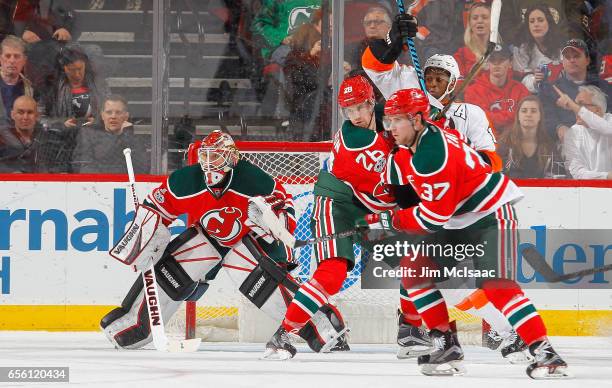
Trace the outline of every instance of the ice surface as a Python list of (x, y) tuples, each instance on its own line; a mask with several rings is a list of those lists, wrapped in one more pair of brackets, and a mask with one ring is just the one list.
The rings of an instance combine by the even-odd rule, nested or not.
[[(120, 351), (113, 349), (101, 333), (0, 332), (0, 366), (70, 366), (70, 385), (89, 387), (161, 387), (168, 388), (201, 387), (225, 388), (236, 387), (277, 387), (294, 388), (303, 387), (316, 388), (331, 387), (344, 388), (363, 387), (456, 388), (551, 387), (612, 388), (612, 339), (589, 337), (553, 337), (553, 344), (570, 365), (574, 380), (534, 381), (525, 376), (525, 365), (510, 365), (496, 352), (473, 346), (465, 346), (467, 374), (463, 376), (445, 377), (429, 377), (419, 374), (415, 360), (399, 360), (395, 358), (395, 347), (391, 345), (353, 345), (352, 352), (331, 354), (315, 354), (298, 344), (299, 353), (293, 360), (281, 362), (259, 360), (263, 348), (263, 344), (203, 343), (197, 353), (167, 354), (148, 349), (132, 351)], [(55, 386), (67, 385), (60, 383), (24, 383), (4, 384), (0, 386)]]

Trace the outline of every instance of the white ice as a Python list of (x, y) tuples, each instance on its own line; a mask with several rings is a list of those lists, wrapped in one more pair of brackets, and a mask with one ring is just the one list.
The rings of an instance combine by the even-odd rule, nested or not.
[[(496, 352), (473, 346), (465, 346), (467, 372), (465, 376), (443, 377), (429, 377), (419, 374), (415, 360), (397, 360), (394, 345), (354, 345), (351, 352), (331, 354), (315, 354), (300, 345), (298, 355), (290, 361), (259, 361), (263, 344), (203, 343), (198, 352), (187, 354), (167, 354), (148, 349), (133, 351), (120, 351), (113, 349), (101, 333), (0, 332), (0, 366), (70, 366), (70, 385), (88, 387), (151, 387), (176, 388), (199, 387), (227, 388), (234, 387), (258, 387), (312, 388), (335, 387), (339, 388), (368, 387), (414, 388), (429, 387), (471, 388), (568, 387), (593, 388), (612, 387), (612, 339), (589, 337), (552, 337), (554, 345), (569, 364), (575, 377), (571, 380), (535, 381), (526, 377), (524, 365), (510, 365)], [(57, 383), (0, 384), (0, 386), (61, 386), (67, 384)]]

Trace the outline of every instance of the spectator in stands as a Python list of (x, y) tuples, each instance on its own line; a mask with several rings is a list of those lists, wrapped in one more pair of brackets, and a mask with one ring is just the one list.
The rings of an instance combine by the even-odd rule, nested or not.
[(575, 115), (571, 112), (563, 109), (557, 106), (557, 101), (559, 97), (558, 93), (554, 90), (553, 85), (557, 87), (563, 93), (574, 99), (577, 95), (579, 86), (584, 85), (594, 85), (603, 90), (606, 95), (610, 95), (608, 85), (598, 77), (591, 74), (587, 71), (590, 60), (588, 50), (585, 42), (578, 39), (572, 39), (567, 42), (562, 50), (562, 58), (563, 70), (557, 80), (553, 83), (549, 82), (545, 80), (539, 83), (538, 92), (544, 107), (545, 116), (551, 118), (547, 124), (548, 134), (553, 139), (558, 139), (563, 143), (563, 137), (568, 128), (575, 123)]
[(290, 39), (286, 39), (293, 34), (299, 26), (310, 21), (313, 12), (321, 6), (321, 0), (262, 0), (262, 4), (258, 13), (253, 20), (252, 28), (254, 44), (260, 52), (261, 56), (265, 61), (269, 56), (284, 40), (287, 45)]
[(358, 43), (348, 46), (345, 51), (347, 60), (353, 69), (360, 68), (362, 55), (368, 45), (368, 41), (371, 39), (385, 39), (391, 27), (392, 21), (387, 9), (381, 6), (375, 6), (368, 9), (363, 19), (363, 23), (365, 38)]
[(458, 63), (461, 76), (464, 77), (478, 60), (484, 55), (489, 41), (490, 29), (490, 15), (491, 12), (489, 4), (478, 2), (474, 2), (469, 9), (467, 24), (464, 34), (464, 42), (465, 46), (459, 48), (453, 55)]
[(38, 156), (40, 148), (41, 127), (38, 122), (38, 113), (36, 100), (29, 96), (20, 96), (15, 100), (11, 114), (14, 124), (5, 126), (0, 132), (0, 172), (31, 173), (44, 171), (44, 167), (38, 163)]
[(128, 121), (129, 115), (127, 101), (120, 95), (110, 95), (104, 99), (101, 121), (92, 126), (84, 126), (79, 132), (73, 158), (73, 171), (83, 173), (125, 173), (125, 165), (122, 150), (128, 147), (132, 148), (132, 154), (135, 173), (149, 173), (149, 158), (142, 140), (136, 138), (132, 124)]
[(516, 117), (512, 127), (500, 136), (498, 151), (504, 162), (504, 172), (514, 178), (539, 178), (550, 177), (553, 165), (554, 146), (547, 134), (544, 124), (544, 115), (541, 102), (537, 96), (529, 95), (518, 102)]
[[(519, 37), (519, 46), (514, 48), (513, 63), (513, 68), (522, 78), (523, 83), (531, 93), (535, 93), (537, 90), (536, 84), (542, 81), (546, 77), (556, 78), (560, 69), (561, 60), (560, 55), (562, 42), (559, 29), (554, 19), (548, 6), (542, 3), (538, 3), (528, 8), (522, 24), (522, 36)], [(542, 65), (548, 65), (548, 70), (550, 74), (542, 71)]]
[(463, 45), (463, 35), (465, 31), (463, 16), (467, 14), (473, 1), (439, 0), (434, 1), (418, 2), (415, 8), (411, 13), (418, 19), (419, 24), (416, 42), (422, 58), (428, 58), (435, 54), (453, 55), (459, 47)]
[(472, 85), (468, 86), (465, 92), (465, 101), (480, 106), (487, 114), (493, 123), (498, 134), (501, 135), (512, 127), (515, 120), (517, 110), (518, 102), (529, 94), (528, 90), (519, 82), (511, 78), (512, 76), (512, 54), (508, 46), (498, 45), (489, 58), (489, 71), (486, 77), (479, 77)]
[(290, 113), (290, 129), (294, 138), (309, 141), (312, 134), (303, 132), (307, 123), (317, 116), (313, 114), (315, 108), (312, 104), (312, 98), (319, 87), (318, 73), (320, 64), (321, 52), (321, 35), (316, 29), (307, 24), (300, 27), (292, 37), (291, 45), (292, 50), (287, 57), (284, 69), (284, 74), (287, 80), (287, 101)]
[(607, 108), (606, 95), (594, 85), (578, 86), (578, 93), (574, 101), (566, 94), (559, 91), (560, 97), (558, 101), (559, 106), (575, 114), (576, 123), (566, 132), (563, 143), (567, 169), (574, 179), (612, 179), (612, 114), (606, 112)]
[(13, 108), (14, 101), (20, 96), (24, 95), (33, 97), (33, 90), (31, 82), (23, 75), (23, 70), (26, 64), (27, 59), (25, 42), (21, 39), (15, 36), (9, 35), (0, 44), (0, 93), (2, 97), (2, 103), (0, 106), (0, 122), (8, 121)]
[(58, 60), (60, 67), (60, 75), (52, 99), (48, 105), (51, 117), (62, 119), (66, 128), (77, 128), (85, 122), (94, 122), (99, 116), (100, 101), (107, 93), (105, 80), (98, 77), (88, 56), (78, 47), (68, 47), (63, 49)]
[(68, 0), (18, 0), (12, 2), (15, 4), (13, 14), (13, 19), (15, 34), (22, 37), (27, 43), (34, 43), (54, 39), (58, 41), (69, 41), (73, 39), (74, 31), (74, 14)]
[(559, 28), (561, 43), (569, 38), (570, 27), (585, 22), (585, 16), (583, 8), (584, 0), (504, 0), (500, 17), (500, 29), (508, 43), (514, 44), (521, 41), (524, 37), (525, 29), (524, 23), (526, 18), (527, 10), (535, 4), (540, 4), (544, 6), (552, 16), (555, 23)]

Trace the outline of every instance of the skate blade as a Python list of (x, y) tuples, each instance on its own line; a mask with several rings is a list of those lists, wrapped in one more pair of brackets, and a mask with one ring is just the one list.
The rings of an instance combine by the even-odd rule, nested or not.
[(533, 357), (525, 351), (520, 351), (522, 352), (517, 352), (511, 353), (505, 356), (504, 358), (511, 364), (525, 364), (533, 362)]
[(263, 355), (260, 359), (262, 360), (277, 361), (282, 361), (287, 360), (293, 358), (293, 355), (289, 351), (282, 349), (266, 349)]
[(347, 333), (351, 330), (347, 327), (346, 327), (335, 336), (327, 340), (327, 341), (324, 346), (323, 346), (319, 352), (322, 353), (330, 353), (332, 348), (337, 344), (339, 338), (346, 333)]
[(407, 359), (416, 358), (423, 355), (428, 355), (432, 353), (435, 349), (435, 348), (422, 345), (417, 345), (413, 346), (399, 346), (397, 353), (397, 359)]
[(167, 351), (173, 353), (194, 352), (198, 350), (201, 342), (201, 338), (197, 338), (193, 339), (176, 341), (169, 341), (166, 349)]
[(463, 375), (467, 372), (461, 360), (456, 360), (441, 364), (421, 364), (421, 373), (428, 376), (444, 376)]
[(573, 375), (567, 371), (567, 366), (559, 366), (551, 371), (549, 367), (543, 367), (536, 368), (528, 375), (533, 379), (554, 379), (573, 378)]

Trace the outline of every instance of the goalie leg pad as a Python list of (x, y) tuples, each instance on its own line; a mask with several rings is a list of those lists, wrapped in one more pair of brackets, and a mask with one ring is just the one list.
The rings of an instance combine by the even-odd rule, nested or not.
[(198, 286), (198, 282), (193, 280), (171, 254), (167, 252), (155, 266), (156, 276), (158, 284), (173, 301), (181, 301), (185, 300), (193, 294)]
[(342, 317), (338, 309), (334, 305), (326, 304), (320, 308), (306, 324), (303, 328), (299, 330), (298, 335), (305, 340), (311, 349), (316, 352), (342, 351), (346, 351), (350, 350), (348, 343), (346, 334), (349, 330), (346, 326)]
[[(180, 306), (183, 300), (197, 298), (202, 295), (208, 286), (206, 279), (207, 274), (215, 270), (217, 265), (221, 260), (219, 253), (204, 234), (197, 228), (192, 227), (185, 231), (168, 244), (163, 260), (157, 263), (155, 268), (159, 286), (159, 303), (165, 323), (167, 323)], [(137, 349), (151, 342), (147, 308), (145, 303), (142, 277), (139, 275), (119, 308), (113, 310), (102, 318), (100, 325), (108, 339), (118, 348)], [(171, 275), (172, 279), (166, 276), (166, 273)]]
[[(102, 318), (100, 325), (106, 336), (116, 348), (137, 349), (142, 347), (149, 343), (152, 339), (150, 333), (148, 313), (144, 297), (144, 290), (142, 277), (138, 276), (132, 287), (122, 302), (122, 306), (113, 310)], [(159, 291), (159, 303), (166, 324), (179, 307), (181, 302), (173, 301), (161, 288)]]
[(257, 307), (261, 308), (264, 304), (272, 295), (276, 290), (279, 284), (261, 265), (257, 265), (250, 273), (239, 287), (239, 291), (250, 301)]
[[(246, 246), (241, 242), (232, 248), (223, 260), (223, 268), (237, 288), (252, 302), (261, 310), (273, 319), (280, 321), (284, 316), (287, 307), (293, 295), (284, 285), (279, 285), (279, 280), (271, 272), (267, 267), (264, 271), (264, 265), (258, 265), (258, 261)], [(288, 276), (288, 273), (284, 272), (284, 276)], [(284, 271), (280, 268), (276, 267), (280, 271)]]

